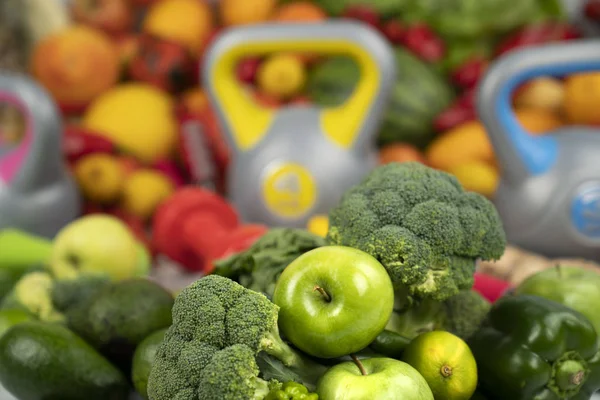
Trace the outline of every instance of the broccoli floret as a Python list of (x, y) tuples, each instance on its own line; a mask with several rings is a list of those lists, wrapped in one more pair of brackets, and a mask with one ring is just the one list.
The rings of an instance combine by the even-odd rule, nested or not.
[(283, 271), (291, 262), (304, 253), (326, 244), (325, 239), (303, 229), (285, 228), (272, 228), (248, 249), (224, 259), (215, 262), (214, 274), (224, 276), (236, 281), (246, 288), (262, 293), (271, 299), (277, 280)]
[(216, 399), (229, 400), (262, 399), (269, 391), (268, 381), (275, 379), (274, 372), (268, 365), (260, 370), (256, 358), (267, 356), (277, 360), (285, 367), (291, 379), (277, 375), (284, 380), (297, 380), (308, 387), (313, 387), (326, 368), (296, 351), (280, 338), (278, 328), (278, 316), (279, 308), (262, 294), (245, 288), (231, 279), (215, 275), (209, 275), (188, 286), (176, 297), (172, 312), (173, 324), (167, 331), (163, 342), (158, 349), (148, 383), (148, 393), (150, 400), (177, 400)]
[(417, 301), (428, 299), (442, 301), (472, 287), (476, 260), (498, 260), (502, 255), (506, 245), (506, 238), (499, 215), (491, 202), (479, 194), (464, 191), (459, 182), (453, 175), (427, 167), (417, 162), (386, 164), (375, 169), (359, 184), (347, 191), (338, 205), (329, 213), (330, 223), (327, 239), (329, 244), (355, 247), (372, 255), (385, 266), (397, 290)]
[(460, 337), (465, 340), (469, 339), (480, 327), (489, 312), (491, 308), (491, 303), (475, 290), (466, 290), (452, 297), (444, 302), (444, 312), (446, 316), (446, 320), (444, 324), (444, 329)]
[(397, 333), (407, 338), (411, 339), (422, 333), (435, 330), (444, 330), (452, 333), (466, 340), (477, 331), (492, 306), (486, 299), (477, 292), (471, 289), (462, 291), (446, 300), (441, 302), (430, 299), (423, 300), (403, 309), (396, 309), (388, 322), (386, 329)]

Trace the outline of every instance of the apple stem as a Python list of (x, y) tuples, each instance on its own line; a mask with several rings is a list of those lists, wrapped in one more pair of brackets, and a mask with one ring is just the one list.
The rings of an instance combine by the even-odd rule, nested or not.
[(331, 297), (329, 295), (323, 288), (319, 286), (315, 286), (313, 290), (314, 291), (318, 291), (324, 298), (327, 302), (329, 302), (331, 301)]
[(447, 365), (443, 365), (441, 368), (441, 371), (440, 371), (442, 375), (443, 376), (447, 378), (451, 376), (452, 374), (452, 369), (451, 367)]
[(367, 374), (367, 373), (363, 365), (356, 355), (352, 354), (351, 357), (354, 363), (356, 364), (360, 371), (363, 376), (366, 376)]

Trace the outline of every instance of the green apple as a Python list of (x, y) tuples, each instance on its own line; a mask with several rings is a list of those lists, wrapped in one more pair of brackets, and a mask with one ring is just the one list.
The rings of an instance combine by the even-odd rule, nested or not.
[(282, 273), (276, 285), (273, 296), (273, 302), (280, 307), (279, 318), (279, 327), (284, 336), (300, 350), (319, 358), (335, 358), (356, 352), (368, 346), (384, 329), (392, 313), (394, 292), (391, 280), (382, 264), (370, 255), (360, 250), (343, 246), (324, 246), (305, 253), (288, 265)]
[(139, 263), (139, 254), (138, 241), (126, 224), (116, 217), (104, 214), (89, 214), (70, 223), (60, 230), (54, 240), (50, 263), (50, 267), (56, 279), (65, 279), (74, 278), (82, 272), (106, 274), (113, 280), (127, 279), (136, 276)]
[(586, 316), (594, 326), (599, 335), (600, 333), (600, 282), (600, 271), (596, 271), (582, 267), (560, 266), (544, 270), (532, 275), (525, 280), (515, 289), (515, 293), (520, 294), (528, 294), (546, 298), (562, 304), (575, 310)]
[(316, 391), (320, 400), (335, 400), (339, 399), (350, 400), (361, 400), (365, 399), (374, 400), (434, 400), (433, 394), (423, 376), (415, 369), (405, 362), (389, 358), (372, 358), (364, 360), (341, 363), (329, 369), (320, 380)]

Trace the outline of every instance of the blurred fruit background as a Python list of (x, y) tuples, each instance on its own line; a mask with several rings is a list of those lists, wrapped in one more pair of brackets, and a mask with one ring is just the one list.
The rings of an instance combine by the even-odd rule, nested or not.
[[(517, 48), (580, 38), (583, 33), (570, 20), (561, 0), (481, 0), (475, 3), (464, 0), (448, 0), (442, 13), (437, 2), (377, 0), (222, 0), (215, 2), (195, 0), (72, 0), (64, 10), (58, 2), (5, 0), (15, 7), (12, 13), (1, 13), (1, 34), (12, 39), (2, 42), (6, 50), (0, 61), (0, 68), (30, 73), (54, 98), (65, 118), (64, 154), (85, 199), (84, 214), (109, 213), (125, 221), (153, 255), (155, 239), (150, 235), (157, 209), (187, 184), (200, 185), (226, 197), (223, 190), (229, 155), (212, 107), (198, 79), (205, 50), (224, 28), (268, 22), (285, 24), (314, 23), (340, 17), (364, 22), (380, 32), (393, 46), (399, 75), (377, 136), (380, 163), (415, 161), (455, 174), (466, 188), (493, 197), (500, 173), (486, 131), (476, 118), (474, 89), (490, 63), (497, 57)], [(291, 107), (309, 103), (332, 107), (346, 100), (361, 77), (354, 60), (341, 56), (329, 57), (306, 54), (279, 53), (264, 57), (243, 59), (237, 67), (237, 76), (255, 101), (267, 107)], [(520, 123), (532, 134), (543, 135), (567, 124), (590, 125), (600, 124), (600, 73), (585, 73), (564, 78), (540, 77), (520, 87), (514, 95), (513, 108)], [(17, 143), (24, 127), (17, 111), (1, 106), (2, 142)], [(583, 9), (588, 22), (600, 19), (598, 7), (591, 3)], [(327, 222), (317, 215), (312, 224), (314, 231), (325, 232)], [(40, 18), (40, 7), (44, 7), (46, 18)]]

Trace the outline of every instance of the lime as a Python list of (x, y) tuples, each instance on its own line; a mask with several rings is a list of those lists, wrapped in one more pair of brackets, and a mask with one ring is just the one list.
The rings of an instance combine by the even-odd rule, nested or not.
[(7, 309), (0, 311), (0, 337), (13, 326), (30, 320), (34, 320), (34, 317), (30, 314), (24, 311), (20, 310)]
[(147, 384), (151, 369), (157, 349), (163, 341), (167, 329), (161, 329), (150, 335), (139, 344), (134, 354), (132, 368), (132, 380), (136, 390), (144, 399), (148, 399), (147, 390)]
[(475, 391), (478, 379), (476, 362), (468, 345), (460, 338), (448, 332), (442, 331), (432, 331), (420, 335), (410, 342), (403, 355), (403, 360), (420, 372), (429, 385), (434, 395), (435, 400), (469, 400)]

